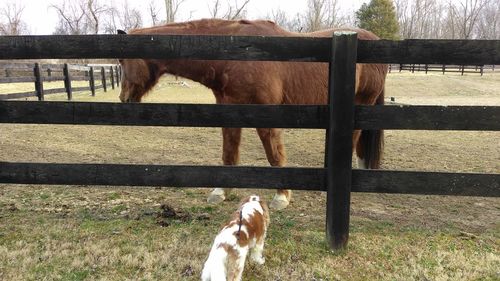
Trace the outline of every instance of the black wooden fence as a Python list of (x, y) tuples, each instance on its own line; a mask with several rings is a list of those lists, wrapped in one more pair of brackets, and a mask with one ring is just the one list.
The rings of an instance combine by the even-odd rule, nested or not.
[(500, 197), (500, 174), (441, 173), (380, 170), (353, 170), (351, 166), (352, 129), (456, 130), (500, 130), (500, 107), (466, 106), (462, 107), (422, 106), (353, 106), (355, 63), (494, 64), (500, 64), (500, 41), (443, 40), (367, 41), (357, 41), (355, 33), (338, 34), (331, 38), (302, 38), (201, 36), (115, 35), (89, 36), (36, 36), (0, 37), (0, 59), (81, 58), (139, 58), (286, 61), (330, 62), (329, 105), (197, 105), (175, 104), (131, 104), (0, 101), (0, 123), (14, 123), (153, 126), (243, 127), (320, 128), (327, 131), (325, 168), (288, 168), (266, 167), (135, 165), (109, 164), (0, 163), (0, 183), (36, 184), (203, 187), (286, 188), (297, 190), (318, 190), (327, 192), (327, 238), (332, 249), (344, 248), (348, 242), (350, 192), (483, 196)]
[[(68, 100), (71, 100), (73, 92), (89, 91), (94, 97), (96, 89), (102, 89), (106, 91), (109, 84), (113, 89), (119, 85), (121, 69), (119, 65), (86, 65), (64, 64), (17, 63), (7, 62), (9, 63), (0, 63), (0, 84), (5, 83), (34, 83), (34, 91), (11, 93), (0, 93), (0, 100), (15, 99), (33, 97), (37, 97), (39, 101), (44, 100), (45, 95), (62, 93), (66, 93)], [(56, 81), (64, 81), (64, 88), (48, 89), (44, 89), (44, 82), (53, 82)], [(89, 86), (83, 87), (72, 87), (72, 81), (87, 81)], [(101, 74), (96, 77), (97, 72)]]
[(448, 73), (459, 73), (463, 76), (465, 74), (479, 74), (483, 77), (484, 72), (495, 72), (495, 65), (448, 65), (444, 64), (440, 65), (436, 64), (389, 64), (389, 72), (398, 71), (398, 72), (407, 71), (414, 73), (415, 72), (425, 72), (426, 75), (429, 72), (439, 72), (443, 74)]

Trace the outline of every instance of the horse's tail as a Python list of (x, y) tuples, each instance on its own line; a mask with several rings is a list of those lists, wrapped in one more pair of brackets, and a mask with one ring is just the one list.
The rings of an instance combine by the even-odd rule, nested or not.
[[(358, 146), (362, 152), (363, 158), (362, 160), (363, 168), (372, 169), (379, 169), (380, 167), (383, 152), (384, 142), (384, 133), (382, 129), (378, 130), (362, 130), (359, 140)], [(375, 105), (384, 105), (384, 89), (381, 93), (377, 98)]]

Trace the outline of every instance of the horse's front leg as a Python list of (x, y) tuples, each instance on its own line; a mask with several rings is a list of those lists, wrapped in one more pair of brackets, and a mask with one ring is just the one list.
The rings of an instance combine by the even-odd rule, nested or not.
[[(224, 165), (237, 165), (239, 162), (239, 148), (241, 140), (241, 136), (242, 128), (222, 128), (223, 140), (223, 148), (222, 159)], [(207, 202), (214, 204), (224, 201), (230, 192), (232, 188), (215, 188), (208, 197)]]
[[(286, 155), (283, 141), (282, 136), (282, 129), (266, 128), (258, 128), (257, 131), (265, 150), (267, 158), (271, 166), (276, 166), (281, 167), (286, 165)], [(275, 195), (269, 207), (274, 209), (279, 210), (286, 208), (289, 204), (291, 199), (292, 190), (279, 189)]]

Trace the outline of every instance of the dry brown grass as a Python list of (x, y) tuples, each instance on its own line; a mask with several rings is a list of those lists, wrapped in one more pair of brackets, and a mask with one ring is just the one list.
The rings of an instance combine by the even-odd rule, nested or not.
[[(199, 189), (42, 186), (0, 184), (0, 280), (198, 280), (202, 266), (218, 228), (235, 208), (239, 198), (255, 191), (268, 199), (272, 198), (272, 190), (236, 190), (230, 200), (216, 206), (208, 206), (205, 201), (209, 189)], [(347, 253), (331, 254), (324, 243), (325, 197), (321, 192), (296, 192), (293, 203), (287, 210), (270, 214), (272, 221), (265, 251), (266, 263), (263, 267), (247, 265), (244, 280), (498, 280), (500, 276), (500, 203), (498, 199), (492, 198), (387, 195), (383, 194), (353, 194), (350, 243)], [(0, 161), (113, 163), (200, 164), (220, 164), (221, 139), (220, 130), (211, 128), (178, 128), (87, 126), (15, 125), (1, 124), (0, 129)], [(384, 168), (391, 169), (477, 172), (500, 172), (500, 157), (499, 132), (468, 132), (388, 131)], [(387, 97), (394, 96), (397, 102), (424, 104), (500, 104), (500, 75), (468, 76), (390, 74), (388, 81)], [(286, 130), (285, 139), (291, 166), (321, 166), (323, 159), (324, 130)], [(204, 87), (191, 83), (192, 89), (167, 85), (164, 79), (158, 89), (147, 98), (147, 102), (192, 102), (213, 103), (213, 97)], [(253, 129), (245, 129), (241, 156), (243, 165), (267, 165), (263, 150)], [(163, 202), (192, 214), (193, 219), (186, 222), (174, 221), (167, 227), (161, 227), (156, 220)], [(86, 93), (74, 95), (77, 101), (117, 101), (118, 91), (98, 92), (95, 99)], [(65, 95), (50, 95), (51, 100), (64, 100)], [(197, 220), (200, 215), (208, 215), (210, 220)]]

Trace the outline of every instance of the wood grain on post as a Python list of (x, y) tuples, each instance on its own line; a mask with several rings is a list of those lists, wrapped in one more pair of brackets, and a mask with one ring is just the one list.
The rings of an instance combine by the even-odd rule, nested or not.
[(64, 82), (64, 86), (66, 90), (68, 100), (72, 100), (72, 89), (70, 72), (67, 63), (65, 63), (63, 68)]
[(120, 85), (120, 80), (118, 66), (115, 66), (115, 70), (116, 82), (117, 87), (121, 86)]
[(36, 62), (34, 67), (35, 85), (35, 89), (39, 101), (43, 101), (44, 99), (43, 81), (42, 78), (39, 64), (37, 63)]
[(104, 92), (107, 92), (106, 78), (105, 69), (104, 67), (101, 67), (101, 76), (102, 84)]
[(354, 127), (354, 100), (357, 47), (357, 34), (353, 32), (336, 32), (333, 36), (329, 78), (329, 124), (326, 148), (327, 154), (326, 166), (327, 170), (326, 180), (327, 184), (327, 203), (326, 226), (327, 239), (332, 250), (339, 250), (346, 248), (348, 242), (349, 232), (350, 200), (352, 165), (352, 135)]
[(115, 88), (115, 80), (114, 75), (113, 66), (110, 66), (110, 78), (111, 86), (114, 91)]
[(89, 85), (91, 92), (92, 96), (95, 96), (95, 85), (94, 70), (92, 66), (91, 65), (89, 72)]

